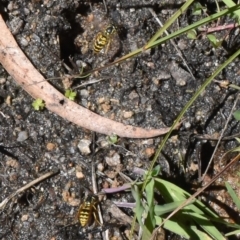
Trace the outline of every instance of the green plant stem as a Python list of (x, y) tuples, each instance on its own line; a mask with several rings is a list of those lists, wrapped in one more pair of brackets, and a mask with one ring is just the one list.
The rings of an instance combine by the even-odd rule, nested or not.
[[(222, 70), (240, 54), (240, 50), (239, 50), (233, 54), (230, 58), (219, 67), (216, 70), (211, 77), (208, 78), (190, 100), (183, 109), (174, 122), (170, 130), (165, 137), (159, 147), (152, 161), (149, 169), (147, 173), (146, 179), (148, 179), (150, 171), (152, 171), (154, 165), (171, 133), (187, 110), (193, 103), (201, 93), (212, 81)], [(168, 40), (178, 36), (194, 28), (196, 28), (206, 23), (214, 20), (222, 16), (233, 12), (239, 9), (240, 5), (236, 5), (236, 6), (230, 8), (222, 11), (218, 13), (214, 14), (195, 23), (171, 34), (158, 40), (157, 40), (148, 46), (148, 48), (154, 47)], [(139, 53), (144, 49), (142, 48), (136, 50), (135, 51), (124, 56), (111, 64), (112, 65), (119, 63), (128, 58), (138, 54)], [(134, 226), (135, 228), (136, 216), (136, 212), (134, 215), (132, 226), (131, 225), (130, 238), (133, 236)], [(148, 181), (144, 181), (143, 184), (140, 195), (142, 195)]]
[(175, 38), (176, 37), (192, 29), (194, 29), (200, 26), (216, 19), (224, 15), (231, 13), (240, 9), (240, 5), (236, 5), (236, 6), (223, 10), (220, 12), (212, 15), (196, 22), (171, 34), (169, 34), (169, 35), (157, 40), (151, 44), (148, 44), (148, 46), (144, 48), (147, 49), (148, 49), (156, 46), (160, 44), (161, 44), (169, 39)]
[(240, 90), (240, 86), (238, 86), (234, 84), (230, 84), (228, 87), (238, 90)]
[[(236, 58), (240, 55), (240, 49), (236, 52), (220, 66), (216, 69), (214, 73), (207, 79), (197, 91), (185, 106), (176, 119), (170, 130), (164, 138), (157, 150), (155, 155), (152, 161), (149, 169), (146, 176), (146, 178), (147, 180), (161, 152), (167, 141), (173, 130), (181, 119), (185, 113), (197, 98), (204, 90), (214, 79), (222, 70)], [(147, 182), (148, 181), (144, 181), (143, 184), (142, 188), (141, 193), (142, 194), (146, 186)], [(136, 215), (135, 213), (132, 227), (135, 227)], [(133, 231), (132, 228), (131, 231)]]
[(184, 5), (182, 7), (181, 6), (179, 10), (175, 12), (171, 18), (166, 22), (162, 28), (157, 31), (154, 35), (148, 42), (145, 46), (144, 49), (146, 49), (160, 37), (164, 32), (165, 31), (170, 27), (183, 12), (192, 4), (194, 0), (189, 0), (187, 1), (186, 1)]
[[(179, 30), (173, 33), (159, 39), (150, 44), (149, 43), (144, 47), (135, 50), (124, 56), (109, 64), (105, 66), (94, 69), (84, 74), (86, 76), (96, 71), (100, 71), (106, 68), (123, 62), (124, 61), (137, 55), (145, 50), (155, 47), (171, 39), (173, 39), (179, 36), (180, 35), (185, 33), (192, 29), (194, 29), (198, 27), (216, 19), (222, 16), (227, 14), (232, 13), (237, 10), (240, 9), (240, 5), (236, 5), (236, 6), (224, 10), (218, 13), (214, 14), (199, 21)], [(78, 74), (73, 77), (78, 78)]]

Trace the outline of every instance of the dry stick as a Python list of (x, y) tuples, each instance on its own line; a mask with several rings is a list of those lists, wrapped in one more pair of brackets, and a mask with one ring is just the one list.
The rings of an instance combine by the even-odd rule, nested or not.
[(233, 112), (236, 106), (239, 99), (240, 94), (238, 94), (233, 105), (230, 113), (228, 117), (224, 127), (222, 131), (220, 136), (216, 145), (213, 153), (206, 169), (203, 175), (199, 181), (203, 181), (203, 180), (205, 177), (210, 167), (216, 152), (217, 152), (218, 148), (219, 145), (227, 128), (229, 122), (233, 115)]
[(239, 26), (240, 25), (236, 23), (232, 23), (234, 24), (231, 24), (220, 26), (208, 28), (204, 27), (199, 27), (198, 30), (206, 33), (207, 34), (212, 32), (221, 31), (227, 29), (231, 29), (235, 28)]
[[(95, 164), (94, 157), (95, 153), (94, 155), (95, 149), (95, 133), (92, 133), (93, 150), (93, 153), (91, 159), (92, 160), (91, 163), (92, 182), (93, 192), (96, 196), (98, 193), (96, 178)], [(97, 204), (97, 208), (99, 220), (101, 224), (102, 226), (103, 224), (103, 219), (101, 209), (99, 204)], [(108, 239), (108, 235), (107, 231), (104, 231), (105, 234), (103, 235), (105, 240)]]
[(238, 154), (235, 158), (224, 167), (213, 179), (198, 191), (195, 193), (190, 197), (182, 204), (178, 207), (170, 214), (168, 216), (166, 219), (164, 219), (160, 226), (154, 230), (152, 236), (150, 240), (154, 240), (154, 237), (160, 227), (164, 225), (166, 221), (170, 219), (173, 216), (180, 210), (186, 206), (190, 203), (201, 193), (208, 187), (218, 179), (224, 171), (227, 171), (233, 164), (234, 163), (240, 159), (240, 154)]
[[(92, 166), (92, 180), (93, 190), (94, 194), (97, 194), (98, 190), (97, 192), (97, 188), (96, 177), (95, 166), (93, 162), (93, 159), (91, 164)], [(101, 205), (97, 204), (97, 208), (98, 212), (99, 220), (102, 226), (103, 226), (104, 222), (103, 223), (103, 218), (100, 206)], [(109, 239), (108, 235), (109, 237), (109, 233), (108, 228), (105, 232), (104, 230), (103, 238), (104, 236), (104, 240), (108, 240)]]
[[(169, 128), (155, 129), (145, 129), (123, 124), (100, 116), (76, 104), (65, 97), (46, 81), (42, 82), (44, 78), (34, 67), (18, 46), (16, 42), (1, 16), (0, 14), (0, 27), (1, 31), (0, 38), (0, 62), (7, 71), (20, 86), (34, 98), (39, 98), (44, 100), (46, 107), (50, 110), (63, 118), (84, 128), (103, 134), (110, 135), (114, 133), (121, 137), (136, 138), (149, 138), (165, 134), (169, 131)], [(42, 84), (33, 84), (40, 82)]]
[(0, 203), (0, 210), (3, 210), (6, 204), (14, 197), (18, 194), (28, 189), (34, 185), (39, 183), (40, 182), (50, 177), (59, 173), (59, 170), (55, 171), (52, 171), (45, 174), (36, 179), (29, 183), (17, 190), (13, 193), (11, 194)]
[[(96, 177), (96, 176), (94, 163), (92, 161), (92, 178), (93, 192), (96, 196), (98, 192), (97, 190)], [(101, 224), (103, 225), (103, 219), (101, 211), (99, 204), (97, 206), (99, 218)]]
[[(95, 142), (96, 144), (95, 137), (96, 137), (95, 133), (92, 133), (93, 150), (92, 160), (91, 164), (92, 180), (93, 192), (95, 195), (99, 193), (98, 192), (96, 178), (95, 164), (94, 164), (95, 162), (93, 158), (94, 158), (96, 149)], [(97, 207), (99, 219), (102, 226), (103, 226), (104, 223), (103, 220), (102, 212), (99, 204), (97, 204)], [(110, 230), (106, 229), (103, 234), (103, 239), (105, 240), (109, 240), (109, 231)]]
[(94, 79), (83, 83), (75, 87), (71, 88), (73, 90), (84, 87), (85, 86), (96, 83), (100, 82), (101, 81), (109, 79), (107, 78), (103, 78), (101, 79)]
[[(214, 135), (204, 134), (196, 134), (198, 135), (194, 135), (193, 137), (200, 140), (216, 141), (220, 140), (219, 139), (219, 136), (217, 137), (212, 136)], [(228, 136), (226, 136), (221, 139), (221, 141), (229, 141), (235, 139), (235, 138), (240, 136), (240, 133), (238, 133)]]

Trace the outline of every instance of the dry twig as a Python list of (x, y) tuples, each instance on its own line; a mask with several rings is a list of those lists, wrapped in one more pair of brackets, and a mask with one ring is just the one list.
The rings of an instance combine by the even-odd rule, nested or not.
[(59, 170), (55, 171), (52, 171), (45, 174), (36, 179), (25, 185), (11, 194), (0, 203), (0, 210), (3, 210), (7, 203), (14, 197), (20, 193), (23, 192), (36, 184), (37, 184), (42, 181), (43, 181), (48, 178), (54, 175), (58, 174)]

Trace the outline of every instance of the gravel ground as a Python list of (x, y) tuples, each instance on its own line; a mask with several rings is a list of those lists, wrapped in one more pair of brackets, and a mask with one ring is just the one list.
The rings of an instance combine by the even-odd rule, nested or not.
[[(68, 122), (47, 110), (35, 111), (31, 106), (33, 99), (17, 85), (0, 65), (0, 159), (0, 202), (16, 190), (47, 172), (59, 170), (59, 173), (13, 198), (5, 209), (0, 214), (0, 239), (82, 239), (91, 237), (80, 232), (78, 224), (73, 225), (76, 221), (76, 213), (87, 192), (86, 188), (92, 189), (91, 166), (92, 161), (96, 169), (104, 173), (105, 177), (97, 177), (98, 188), (123, 185), (124, 181), (119, 174), (120, 171), (133, 179), (137, 177), (133, 172), (133, 167), (147, 168), (162, 137), (150, 139), (119, 139), (116, 145), (110, 145), (104, 135), (96, 133), (94, 142), (92, 133)], [(71, 68), (69, 56), (77, 63), (84, 63), (90, 68), (97, 67), (108, 61), (112, 61), (145, 44), (160, 27), (148, 9), (152, 8), (163, 23), (181, 6), (182, 2), (153, 0), (148, 3), (136, 0), (129, 5), (129, 1), (107, 1), (109, 14), (106, 15), (103, 3), (99, 1), (92, 2), (60, 0), (17, 0), (13, 1), (1, 0), (0, 10), (7, 24), (19, 45), (34, 65), (46, 78), (61, 77), (68, 72), (61, 62), (65, 63)], [(184, 35), (175, 40), (175, 44), (181, 53), (193, 75), (189, 71), (173, 45), (169, 42), (154, 49), (149, 50), (121, 64), (94, 74), (91, 79), (106, 79), (100, 82), (92, 84), (78, 90), (77, 103), (107, 118), (134, 126), (158, 128), (169, 126), (202, 83), (227, 57), (230, 52), (223, 48), (213, 49), (206, 37), (202, 36), (197, 40), (190, 40)], [(213, 83), (205, 90), (194, 104), (187, 112), (181, 128), (172, 135), (158, 161), (162, 168), (163, 174), (187, 189), (190, 182), (197, 178), (198, 161), (202, 161), (202, 168), (207, 165), (216, 142), (195, 138), (207, 134), (211, 136), (219, 136), (229, 114), (236, 96), (236, 91), (220, 87), (217, 83)], [(94, 54), (92, 39), (101, 31), (112, 23), (118, 26), (118, 33), (113, 35), (107, 53)], [(239, 72), (239, 59), (232, 63), (219, 75), (217, 80), (228, 80), (237, 85), (240, 81)], [(123, 193), (108, 195), (108, 201), (103, 200), (101, 204), (104, 209), (104, 221), (110, 222), (107, 212), (108, 206), (113, 200), (133, 202), (132, 196)], [(188, 12), (170, 27), (172, 32), (199, 19)], [(235, 140), (221, 142), (215, 162), (229, 149), (235, 146)], [(224, 135), (229, 136), (239, 132), (239, 122), (231, 120)], [(52, 85), (64, 93), (63, 81), (51, 80)], [(111, 234), (121, 239), (117, 228), (112, 228)], [(84, 81), (74, 80), (72, 88)], [(229, 31), (217, 33), (221, 36), (229, 34)], [(237, 164), (229, 176), (239, 169)], [(97, 232), (92, 239), (101, 239)], [(132, 212), (125, 209), (127, 215), (132, 217)], [(106, 177), (113, 179), (112, 183), (106, 182)], [(165, 239), (173, 239), (168, 232)], [(209, 2), (210, 11), (215, 11)], [(215, 171), (214, 166), (208, 176)], [(226, 20), (218, 24), (225, 24)]]

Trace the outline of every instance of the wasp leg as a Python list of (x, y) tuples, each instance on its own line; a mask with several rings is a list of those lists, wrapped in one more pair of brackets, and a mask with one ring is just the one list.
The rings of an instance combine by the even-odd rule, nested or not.
[(105, 52), (106, 55), (108, 51), (111, 43), (111, 39), (109, 39), (109, 40), (106, 47)]
[(102, 226), (102, 224), (101, 224), (97, 215), (98, 215), (98, 212), (96, 206), (92, 207), (94, 208), (93, 215), (95, 222), (97, 222), (98, 225)]
[(115, 34), (114, 32), (111, 37), (110, 36), (107, 44), (107, 45), (105, 49), (105, 52), (104, 52), (106, 55), (109, 49), (113, 38)]

